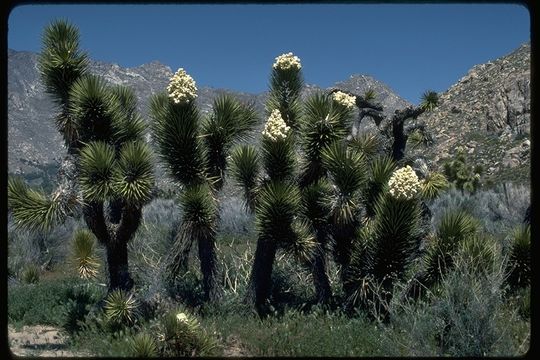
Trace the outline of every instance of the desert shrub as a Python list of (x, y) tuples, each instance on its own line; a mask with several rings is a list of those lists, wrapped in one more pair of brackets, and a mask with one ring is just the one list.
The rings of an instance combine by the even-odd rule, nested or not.
[(513, 228), (523, 222), (525, 216), (526, 210), (530, 203), (530, 188), (522, 185), (502, 184), (492, 189), (486, 190), (480, 190), (473, 194), (463, 193), (455, 189), (451, 189), (442, 194), (441, 196), (432, 202), (431, 208), (433, 215), (433, 223), (437, 223), (446, 210), (455, 209), (461, 209), (469, 213), (480, 221), (485, 232), (494, 235), (506, 234)]
[[(27, 285), (19, 285), (13, 286), (8, 289), (8, 318), (10, 323), (26, 325), (34, 325), (41, 324), (58, 326), (62, 326), (67, 323), (73, 324), (76, 320), (68, 320), (69, 309), (74, 306), (84, 306), (97, 303), (104, 295), (105, 291), (102, 287), (92, 284), (86, 284), (77, 278), (63, 278), (52, 280), (44, 280), (37, 284), (31, 286)], [(71, 315), (77, 317), (76, 312)]]
[(382, 346), (386, 355), (403, 356), (515, 356), (523, 353), (522, 345), (527, 336), (526, 324), (518, 318), (516, 309), (509, 309), (503, 301), (501, 286), (504, 280), (503, 262), (497, 261), (491, 272), (478, 273), (477, 262), (470, 262), (471, 258), (463, 257), (464, 253), (459, 253), (454, 260), (456, 267), (443, 278), (439, 286), (434, 289), (427, 300), (419, 303), (394, 301), (391, 306), (393, 313), (393, 323), (386, 330)]
[(137, 319), (139, 308), (139, 303), (133, 294), (119, 289), (110, 293), (105, 300), (104, 311), (105, 309), (105, 315), (108, 321), (115, 325), (132, 325)]
[(508, 266), (507, 270), (509, 274), (507, 279), (508, 283), (512, 288), (525, 287), (530, 284), (531, 280), (532, 267), (531, 264), (531, 239), (530, 226), (517, 226), (510, 235), (510, 241), (511, 241), (509, 253)]
[(22, 271), (20, 277), (22, 282), (26, 284), (35, 284), (39, 282), (40, 278), (40, 270), (38, 266), (34, 264), (29, 264), (25, 266), (25, 267)]
[(156, 357), (158, 356), (158, 352), (156, 342), (152, 335), (145, 333), (139, 333), (133, 337), (130, 344), (131, 350), (131, 355), (135, 357), (143, 358)]

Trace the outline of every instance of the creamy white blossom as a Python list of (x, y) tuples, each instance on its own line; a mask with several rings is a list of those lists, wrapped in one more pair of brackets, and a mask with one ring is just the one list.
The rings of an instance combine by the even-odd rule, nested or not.
[(186, 314), (184, 313), (178, 313), (176, 316), (178, 322), (182, 322), (184, 323), (188, 322), (188, 318)]
[(170, 80), (167, 89), (170, 98), (177, 104), (186, 104), (193, 100), (197, 97), (197, 89), (196, 84), (194, 80), (183, 68), (179, 68), (177, 72), (173, 76)]
[(291, 128), (287, 125), (283, 119), (279, 110), (275, 108), (272, 112), (268, 119), (262, 132), (263, 135), (269, 138), (274, 141), (278, 139), (285, 139)]
[(421, 184), (414, 170), (408, 165), (395, 171), (388, 182), (389, 191), (392, 196), (397, 199), (405, 199), (410, 200), (419, 192), (421, 188)]
[(356, 97), (340, 91), (336, 91), (333, 95), (333, 100), (342, 105), (348, 108), (351, 108), (355, 106), (356, 102)]
[(288, 70), (292, 68), (297, 69), (301, 69), (301, 65), (300, 60), (297, 56), (294, 56), (292, 52), (288, 52), (290, 53), (283, 54), (275, 58), (275, 63), (273, 64), (273, 68), (278, 68), (282, 70)]

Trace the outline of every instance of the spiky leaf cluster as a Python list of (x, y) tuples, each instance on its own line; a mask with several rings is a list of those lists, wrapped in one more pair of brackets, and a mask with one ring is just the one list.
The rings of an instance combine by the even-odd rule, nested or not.
[(424, 92), (421, 98), (421, 101), (420, 106), (428, 111), (432, 111), (434, 108), (438, 106), (439, 99), (438, 98), (438, 94), (434, 91), (429, 90), (425, 92)]
[[(301, 70), (301, 66), (273, 66), (270, 78), (270, 91), (266, 106), (268, 115), (275, 109), (279, 110), (286, 124), (294, 129), (297, 125), (300, 114), (300, 95), (304, 82)], [(291, 62), (300, 65), (299, 60)]]
[(345, 142), (337, 141), (324, 149), (321, 154), (323, 166), (328, 172), (329, 178), (335, 187), (335, 190), (332, 203), (332, 215), (335, 222), (344, 224), (350, 223), (357, 217), (363, 188), (367, 180), (367, 165), (366, 160), (363, 154), (347, 146)]
[(456, 256), (460, 256), (460, 261), (472, 271), (480, 275), (492, 273), (495, 269), (494, 268), (498, 261), (500, 251), (494, 240), (486, 234), (475, 234), (466, 238), (459, 244), (459, 248)]
[(156, 142), (159, 155), (171, 176), (176, 180), (187, 185), (204, 181), (206, 167), (204, 142), (200, 136), (200, 127), (201, 119), (199, 111), (194, 102), (186, 104), (174, 104), (164, 92), (151, 97), (150, 114), (152, 118), (152, 135)]
[(271, 179), (276, 181), (280, 180), (292, 179), (295, 173), (296, 159), (296, 154), (294, 148), (294, 140), (292, 136), (288, 136), (287, 138), (274, 140), (264, 137), (263, 136), (262, 143), (261, 154), (262, 166), (267, 176)]
[(114, 175), (113, 189), (116, 196), (120, 196), (126, 203), (133, 205), (139, 205), (147, 203), (150, 199), (154, 183), (153, 166), (153, 157), (150, 149), (144, 142), (138, 141), (131, 141), (122, 145), (116, 164)]
[(104, 306), (106, 318), (113, 324), (119, 324), (130, 325), (134, 323), (138, 315), (140, 306), (138, 301), (134, 297), (133, 293), (129, 293), (122, 290), (115, 290), (109, 294), (105, 300), (105, 304)]
[(89, 279), (97, 277), (99, 266), (99, 262), (95, 253), (95, 236), (88, 229), (79, 229), (73, 234), (72, 247), (72, 255), (75, 266), (80, 277), (84, 279)]
[(40, 270), (38, 266), (34, 264), (29, 264), (23, 268), (21, 275), (21, 281), (26, 284), (35, 284), (39, 282), (40, 278)]
[(231, 145), (236, 141), (244, 139), (257, 121), (257, 114), (253, 105), (244, 105), (230, 95), (222, 95), (215, 99), (213, 104), (211, 116), (202, 124), (202, 135), (206, 148), (207, 162), (209, 166), (208, 172), (211, 179), (218, 182), (218, 188), (220, 188), (224, 177), (224, 172), (227, 166), (227, 156), (230, 150)]
[(242, 187), (247, 208), (253, 212), (255, 208), (256, 192), (259, 184), (260, 170), (260, 165), (259, 156), (256, 148), (251, 145), (242, 145), (235, 148), (231, 153), (231, 164), (230, 173), (232, 177), (236, 182), (238, 186)]
[(184, 212), (184, 225), (192, 230), (192, 233), (204, 231), (215, 231), (215, 226), (217, 203), (215, 198), (209, 185), (204, 183), (190, 186), (187, 187), (180, 197), (180, 202)]
[(449, 183), (444, 175), (438, 172), (430, 171), (421, 183), (421, 187), (420, 194), (423, 199), (430, 200), (437, 198), (440, 194), (440, 193), (449, 188)]
[(466, 212), (459, 210), (453, 210), (445, 212), (438, 226), (434, 240), (428, 244), (427, 252), (423, 259), (425, 275), (424, 282), (428, 285), (432, 284), (453, 267), (453, 257), (458, 250), (461, 243), (475, 234), (479, 226), (477, 221)]
[(385, 155), (375, 157), (371, 162), (369, 166), (369, 176), (363, 193), (365, 209), (368, 217), (374, 216), (375, 212), (374, 206), (380, 194), (387, 190), (389, 180), (396, 168), (396, 164), (390, 156)]
[(509, 274), (507, 281), (513, 288), (524, 287), (530, 284), (532, 271), (531, 258), (531, 238), (530, 225), (525, 226), (520, 226), (515, 228), (511, 234), (511, 245), (507, 270)]
[(79, 50), (79, 46), (80, 38), (78, 29), (64, 20), (57, 20), (46, 26), (42, 39), (42, 50), (39, 56), (38, 61), (39, 70), (47, 92), (52, 95), (56, 103), (63, 106), (68, 105), (69, 92), (72, 85), (77, 79), (86, 73), (88, 65), (88, 59), (87, 55)]
[(131, 355), (135, 357), (142, 358), (158, 357), (158, 348), (153, 336), (149, 334), (145, 333), (138, 333), (131, 339), (130, 344)]
[(21, 178), (9, 178), (8, 183), (8, 206), (11, 210), (13, 214), (15, 223), (17, 227), (23, 227), (32, 231), (47, 231), (65, 219), (72, 210), (72, 204), (63, 202), (60, 196), (49, 198), (43, 192), (29, 188)]

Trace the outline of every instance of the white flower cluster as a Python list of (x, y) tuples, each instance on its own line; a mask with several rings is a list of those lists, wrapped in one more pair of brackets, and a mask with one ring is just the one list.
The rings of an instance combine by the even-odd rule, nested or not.
[(342, 105), (348, 108), (351, 108), (355, 106), (356, 102), (356, 97), (340, 91), (336, 91), (338, 92), (333, 93), (333, 100)]
[(267, 137), (274, 141), (280, 138), (285, 139), (291, 128), (287, 125), (283, 119), (279, 110), (273, 110), (266, 123), (262, 134)]
[(290, 53), (283, 54), (275, 58), (275, 63), (273, 64), (273, 68), (278, 68), (282, 70), (288, 70), (292, 68), (298, 69), (298, 71), (301, 67), (300, 60), (297, 56), (294, 56), (292, 52), (288, 52)]
[(177, 72), (173, 76), (170, 80), (167, 89), (170, 98), (177, 104), (186, 104), (188, 103), (197, 97), (197, 89), (196, 84), (192, 77), (188, 74), (186, 72), (183, 68), (179, 68)]
[(185, 323), (189, 322), (188, 321), (188, 318), (185, 313), (178, 313), (176, 316), (178, 322)]
[(419, 192), (421, 188), (421, 184), (414, 170), (408, 165), (395, 171), (392, 175), (388, 183), (390, 193), (394, 198), (399, 199), (403, 199), (410, 200)]

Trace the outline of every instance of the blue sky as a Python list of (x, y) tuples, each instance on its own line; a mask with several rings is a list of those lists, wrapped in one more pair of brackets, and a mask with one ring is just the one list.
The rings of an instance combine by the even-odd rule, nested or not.
[(8, 20), (8, 48), (39, 52), (42, 28), (55, 18), (66, 18), (77, 26), (81, 33), (81, 47), (94, 59), (131, 67), (157, 60), (175, 70), (181, 66), (193, 76), (199, 86), (209, 86), (247, 92), (266, 91), (271, 66), (276, 56), (290, 51), (301, 58), (306, 83), (327, 87), (354, 74), (368, 74), (385, 83), (406, 100), (417, 104), (424, 90), (444, 91), (462, 77), (473, 66), (507, 54), (523, 43), (530, 41), (530, 22), (528, 9), (516, 4), (329, 4), (271, 5), (241, 4), (209, 5), (29, 5), (14, 8)]

